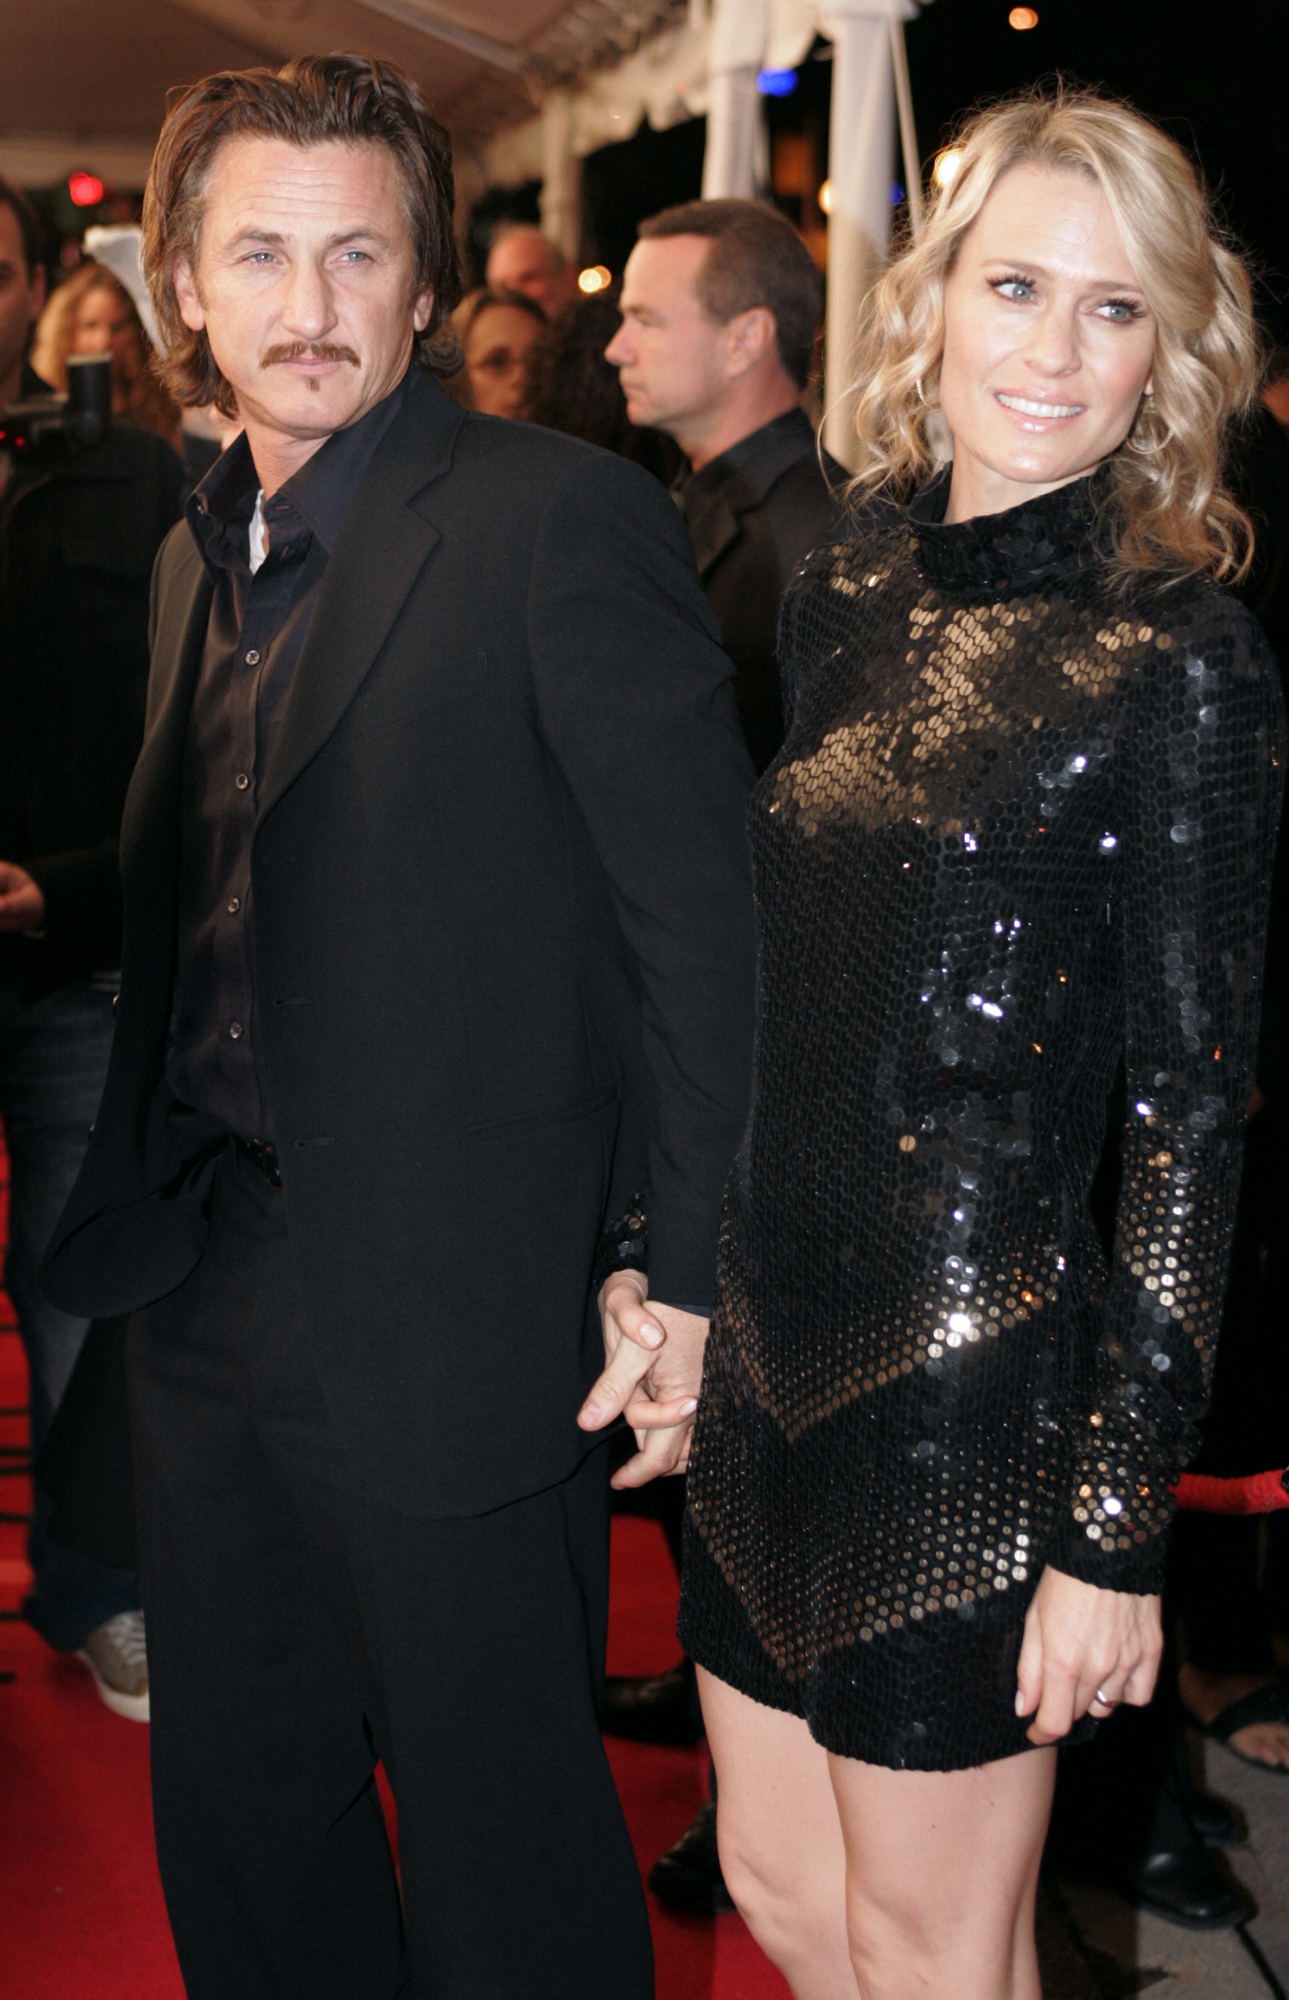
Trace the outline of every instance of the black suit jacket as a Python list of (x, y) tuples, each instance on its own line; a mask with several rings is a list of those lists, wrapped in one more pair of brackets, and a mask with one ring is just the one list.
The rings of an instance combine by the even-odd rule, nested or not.
[(678, 482), (704, 590), (717, 615), (725, 647), (734, 663), (736, 699), (745, 736), (757, 770), (763, 770), (780, 748), (784, 734), (781, 684), (776, 657), (779, 606), (789, 579), (806, 554), (834, 533), (842, 510), (842, 493), (849, 476), (838, 462), (825, 454), (822, 467), (814, 430), (803, 410), (795, 409), (770, 422), (701, 470)]
[[(589, 1446), (574, 1414), (602, 1359), (590, 1279), (601, 1228), (648, 1189), (652, 1295), (682, 1304), (711, 1297), (721, 1190), (741, 1132), (750, 1068), (754, 932), (743, 817), (749, 776), (723, 655), (673, 503), (647, 472), (562, 435), (465, 412), (425, 377), (381, 443), (336, 541), (261, 790), (252, 864), (261, 1042), (291, 1231), (321, 1376), (336, 1424), (382, 1496), (412, 1513), (481, 1512), (566, 1476)], [(186, 526), (165, 543), (154, 579), (154, 643), (147, 730), (121, 830), (126, 938), (113, 1063), (88, 1156), (47, 1258), (46, 1291), (67, 1310), (102, 1317), (138, 1308), (179, 1284), (201, 1255), (212, 1166), (162, 1075), (174, 977), (180, 771), (211, 588)]]

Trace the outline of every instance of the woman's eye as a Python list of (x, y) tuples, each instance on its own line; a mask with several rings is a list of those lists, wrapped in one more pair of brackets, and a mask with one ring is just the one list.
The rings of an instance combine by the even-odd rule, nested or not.
[(1134, 301), (1123, 299), (1114, 299), (1102, 303), (1097, 311), (1115, 323), (1127, 323), (1142, 317), (1142, 308)]
[(1030, 281), (1020, 277), (1010, 277), (1002, 279), (990, 281), (992, 290), (1001, 297), (1018, 302), (1027, 302), (1033, 295), (1033, 287)]

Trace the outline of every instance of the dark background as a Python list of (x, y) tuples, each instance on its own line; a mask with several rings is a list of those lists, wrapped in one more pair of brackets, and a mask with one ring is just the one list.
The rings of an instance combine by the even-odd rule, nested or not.
[[(1215, 196), (1219, 217), (1255, 266), (1262, 316), (1277, 343), (1289, 343), (1289, 0), (1035, 0), (1039, 26), (1020, 33), (1008, 27), (1009, 0), (934, 0), (905, 28), (920, 152), (926, 168), (964, 113), (976, 103), (1063, 73), (1069, 80), (1104, 87), (1162, 123), (1199, 163)], [(640, 218), (700, 192), (704, 126), (700, 119), (660, 135), (643, 128), (632, 140), (601, 149), (584, 162), (585, 256), (620, 274)], [(824, 226), (813, 195), (826, 172), (828, 108), (832, 66), (825, 44), (802, 64), (792, 96), (767, 100), (774, 159), (776, 199), (807, 234)]]

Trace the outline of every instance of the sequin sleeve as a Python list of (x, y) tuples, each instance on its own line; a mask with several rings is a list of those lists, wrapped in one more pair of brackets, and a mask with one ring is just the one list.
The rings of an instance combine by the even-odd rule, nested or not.
[(1128, 1087), (1121, 1190), (1097, 1363), (1095, 1401), (1076, 1455), (1070, 1514), (1054, 1566), (1096, 1585), (1143, 1593), (1160, 1590), (1173, 1483), (1199, 1446), (1196, 1426), (1206, 1407), (1234, 1224), (1244, 1116), (1253, 1081), (1268, 882), (1281, 790), (1284, 723), (1275, 663), (1258, 627), (1237, 604), (1212, 590), (1190, 599), (1174, 630), (1162, 629), (1125, 712), (1119, 804), (1119, 882), (1107, 914), (1122, 936), (1126, 993), (1125, 1058)]

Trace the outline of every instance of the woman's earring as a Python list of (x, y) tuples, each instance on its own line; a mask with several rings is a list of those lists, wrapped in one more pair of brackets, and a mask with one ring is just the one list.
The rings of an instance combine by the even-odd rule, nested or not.
[(915, 385), (919, 400), (925, 408), (930, 409), (938, 408), (938, 404), (931, 403), (926, 397), (924, 392), (921, 378), (918, 378)]

